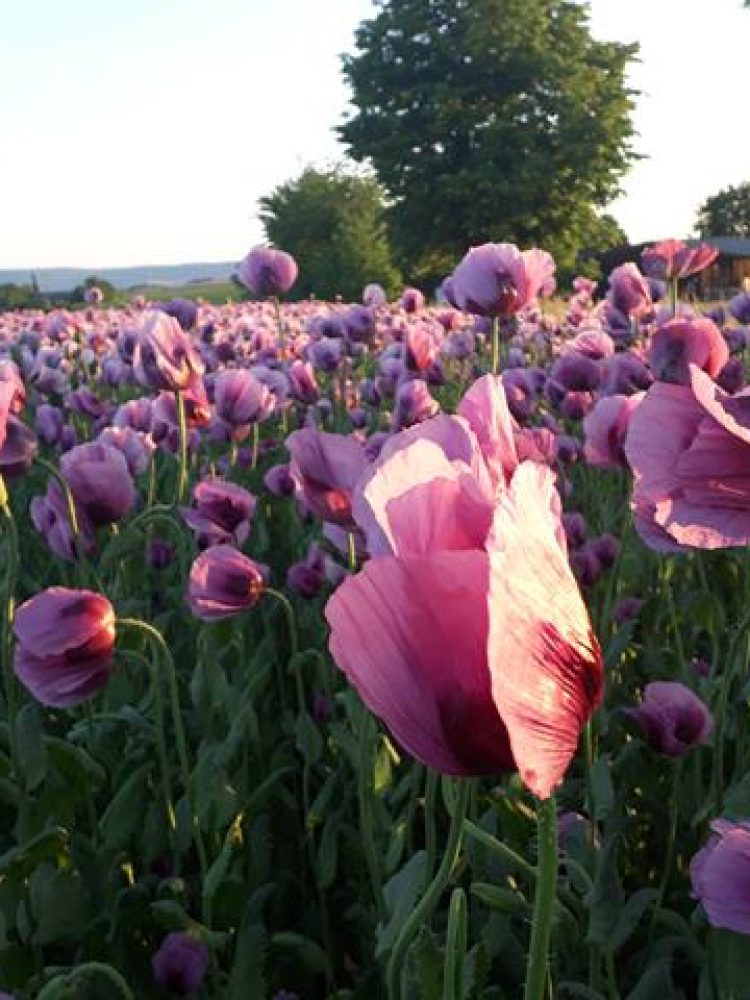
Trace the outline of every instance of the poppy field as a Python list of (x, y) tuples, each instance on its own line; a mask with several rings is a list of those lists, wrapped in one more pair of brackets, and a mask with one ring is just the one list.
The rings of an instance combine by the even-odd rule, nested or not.
[(557, 288), (554, 261), (545, 251), (491, 243), (468, 251), (431, 304), (413, 287), (392, 303), (378, 285), (367, 285), (361, 303), (290, 301), (298, 264), (280, 249), (255, 247), (237, 269), (253, 299), (221, 306), (179, 299), (107, 309), (94, 286), (81, 310), (0, 313), (0, 492), (2, 712), (0, 716), (0, 997), (271, 1000), (646, 1000), (750, 997), (750, 474), (750, 293), (706, 309), (683, 298), (683, 281), (715, 260), (714, 249), (665, 240), (597, 284), (583, 277)]

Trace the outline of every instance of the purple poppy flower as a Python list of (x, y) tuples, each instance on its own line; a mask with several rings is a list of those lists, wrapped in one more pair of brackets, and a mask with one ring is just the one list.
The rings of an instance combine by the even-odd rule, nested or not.
[(63, 412), (57, 407), (42, 403), (37, 408), (35, 421), (37, 434), (43, 443), (51, 446), (58, 443), (61, 435), (64, 422)]
[(644, 273), (650, 277), (667, 280), (684, 278), (705, 269), (713, 263), (719, 255), (719, 250), (705, 243), (690, 247), (680, 240), (668, 239), (647, 248), (642, 252), (641, 257)]
[(712, 926), (729, 930), (742, 934), (750, 934), (750, 821), (731, 822), (724, 819), (718, 819), (711, 823), (712, 834), (707, 844), (693, 858), (690, 864), (690, 874), (694, 895), (701, 903)]
[(609, 276), (609, 289), (607, 298), (613, 307), (625, 316), (637, 319), (652, 311), (652, 303), (651, 294), (648, 282), (634, 263), (626, 263), (614, 269)]
[(362, 297), (363, 304), (370, 308), (377, 308), (386, 305), (388, 300), (385, 290), (378, 283), (371, 283), (366, 285), (363, 290)]
[(440, 403), (431, 396), (428, 385), (422, 379), (412, 379), (401, 384), (397, 390), (393, 415), (393, 429), (397, 430), (420, 423), (433, 417), (440, 411)]
[(35, 528), (42, 536), (52, 552), (67, 561), (74, 562), (80, 557), (79, 547), (86, 556), (91, 555), (96, 549), (92, 526), (87, 516), (79, 504), (73, 499), (78, 529), (78, 544), (70, 521), (67, 498), (57, 480), (51, 479), (48, 484), (45, 497), (33, 497), (29, 509), (32, 522)]
[(657, 380), (685, 385), (690, 385), (690, 366), (694, 365), (706, 371), (714, 380), (729, 359), (729, 348), (720, 331), (712, 321), (704, 317), (686, 317), (678, 316), (660, 325), (652, 336), (649, 349), (649, 360), (652, 371)]
[(129, 472), (134, 477), (142, 474), (148, 469), (151, 458), (157, 447), (149, 436), (127, 427), (117, 427), (111, 426), (105, 428), (97, 437), (96, 441), (110, 446), (121, 452), (126, 460)]
[(231, 544), (242, 545), (249, 534), (250, 525), (257, 503), (256, 499), (250, 492), (235, 484), (218, 479), (206, 479), (195, 485), (193, 492), (194, 508), (179, 508), (183, 518), (190, 528), (195, 531), (201, 548), (219, 544)]
[(95, 526), (110, 524), (117, 521), (134, 508), (136, 500), (136, 493), (126, 459), (122, 452), (100, 441), (78, 445), (67, 452), (61, 459), (61, 471), (75, 499)]
[(243, 437), (248, 433), (251, 425), (267, 418), (275, 410), (276, 398), (268, 387), (257, 379), (250, 371), (243, 369), (229, 369), (221, 372), (215, 377), (214, 396), (217, 415), (234, 429), (236, 438), (238, 431)]
[(513, 244), (496, 244), (488, 243), (470, 250), (447, 281), (443, 283), (443, 290), (452, 304), (463, 311), (482, 316), (510, 316), (528, 306), (539, 294), (548, 293), (554, 289), (555, 263), (551, 256), (538, 248), (522, 252)]
[(255, 606), (265, 590), (265, 578), (262, 567), (230, 545), (217, 545), (206, 549), (194, 562), (191, 568), (186, 599), (193, 614), (204, 621), (210, 621), (231, 617)]
[(628, 597), (620, 600), (615, 607), (612, 618), (616, 624), (621, 625), (628, 621), (634, 621), (638, 616), (644, 603), (642, 599), (632, 597)]
[(158, 951), (151, 957), (152, 969), (155, 980), (161, 986), (174, 993), (185, 995), (195, 992), (200, 988), (205, 978), (209, 964), (209, 949), (205, 944), (185, 933), (174, 932), (167, 935)]
[(301, 487), (305, 502), (311, 511), (324, 520), (349, 528), (354, 527), (351, 509), (351, 493), (368, 462), (362, 446), (354, 437), (317, 431), (311, 428), (304, 428), (293, 433), (286, 439), (286, 446), (291, 456), (290, 471)]
[(153, 538), (149, 543), (147, 550), (147, 564), (152, 568), (158, 570), (163, 570), (167, 568), (172, 564), (175, 553), (175, 547), (168, 541), (161, 538)]
[(315, 378), (315, 374), (312, 365), (308, 362), (296, 360), (289, 366), (288, 373), (292, 396), (299, 402), (310, 405), (316, 403), (320, 397), (320, 391)]
[(279, 498), (287, 498), (293, 496), (297, 487), (296, 481), (292, 475), (288, 464), (280, 464), (274, 466), (267, 471), (263, 479), (264, 484), (271, 494)]
[(13, 626), (16, 642), (13, 668), (21, 683), (43, 704), (56, 707), (74, 706), (96, 695), (108, 682), (111, 670), (115, 635), (115, 614), (110, 602), (103, 595), (85, 590), (51, 587), (22, 604), (17, 610)]
[(408, 313), (415, 313), (424, 308), (425, 302), (425, 298), (423, 294), (419, 289), (413, 288), (407, 288), (403, 293), (401, 299), (401, 307)]
[(0, 474), (10, 479), (20, 477), (30, 468), (37, 454), (38, 446), (36, 435), (23, 423), (11, 413), (7, 417), (5, 428), (5, 437), (0, 450)]
[(636, 719), (642, 729), (645, 740), (656, 750), (669, 756), (682, 756), (694, 747), (707, 742), (713, 728), (713, 719), (709, 710), (701, 699), (680, 682), (653, 682), (645, 686), (643, 699), (637, 708), (626, 710), (629, 715)]
[(139, 332), (133, 360), (135, 375), (139, 382), (153, 390), (174, 392), (187, 389), (197, 376), (203, 373), (203, 364), (189, 337), (175, 319), (160, 311), (154, 310), (145, 314)]
[(178, 298), (162, 304), (158, 305), (157, 308), (177, 320), (183, 330), (188, 331), (192, 329), (196, 323), (198, 315), (198, 310), (196, 305), (192, 301)]
[(298, 271), (297, 263), (291, 255), (273, 247), (257, 246), (251, 250), (237, 267), (237, 277), (253, 294), (261, 297), (278, 296), (285, 294), (291, 289), (297, 277)]
[(732, 298), (729, 302), (727, 308), (731, 315), (741, 324), (750, 324), (750, 292), (742, 291)]
[(628, 466), (624, 451), (624, 445), (631, 417), (643, 398), (644, 393), (638, 393), (630, 396), (616, 395), (601, 397), (586, 416), (583, 423), (585, 437), (584, 454), (587, 463), (593, 466), (614, 468)]

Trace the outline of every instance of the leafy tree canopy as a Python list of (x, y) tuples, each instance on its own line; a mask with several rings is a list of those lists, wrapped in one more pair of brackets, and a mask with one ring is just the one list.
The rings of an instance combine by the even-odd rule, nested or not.
[(577, 252), (584, 246), (597, 213), (618, 192), (619, 180), (635, 156), (631, 149), (633, 93), (625, 84), (625, 72), (638, 46), (598, 41), (590, 35), (587, 5), (567, 0), (378, 0), (379, 13), (358, 27), (355, 53), (344, 57), (343, 72), (352, 89), (353, 114), (338, 130), (353, 159), (371, 164), (390, 198), (389, 221), (399, 259), (413, 270), (424, 259), (456, 261), (469, 247), (490, 240), (542, 245), (558, 256), (560, 264), (573, 268)]
[(696, 227), (699, 235), (703, 238), (711, 236), (730, 236), (750, 238), (750, 181), (736, 186), (730, 186), (709, 197), (699, 209)]
[(349, 172), (340, 167), (322, 171), (308, 167), (296, 178), (280, 185), (270, 194), (260, 199), (260, 215), (268, 240), (295, 257), (299, 266), (299, 276), (291, 294), (299, 298), (313, 294), (320, 298), (332, 298), (338, 293), (348, 300), (359, 300), (364, 284), (378, 281), (391, 296), (399, 289), (401, 279), (393, 263), (383, 212), (383, 192), (374, 178)]

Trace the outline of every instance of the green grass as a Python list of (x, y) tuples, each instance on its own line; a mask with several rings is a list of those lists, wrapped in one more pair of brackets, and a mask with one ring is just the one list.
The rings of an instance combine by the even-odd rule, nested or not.
[(243, 298), (242, 291), (231, 282), (207, 282), (203, 283), (188, 283), (184, 285), (170, 286), (153, 286), (147, 285), (132, 287), (121, 294), (129, 301), (139, 296), (143, 296), (152, 301), (169, 301), (176, 298), (180, 298), (192, 300), (203, 299), (215, 305), (221, 305), (229, 301), (239, 301)]

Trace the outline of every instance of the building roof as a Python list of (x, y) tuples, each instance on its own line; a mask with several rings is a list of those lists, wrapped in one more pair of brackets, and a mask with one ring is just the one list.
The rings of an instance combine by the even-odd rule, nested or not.
[(688, 245), (695, 246), (704, 242), (718, 249), (723, 256), (750, 258), (750, 238), (746, 238), (729, 236), (709, 236), (702, 240), (695, 239), (687, 240)]

